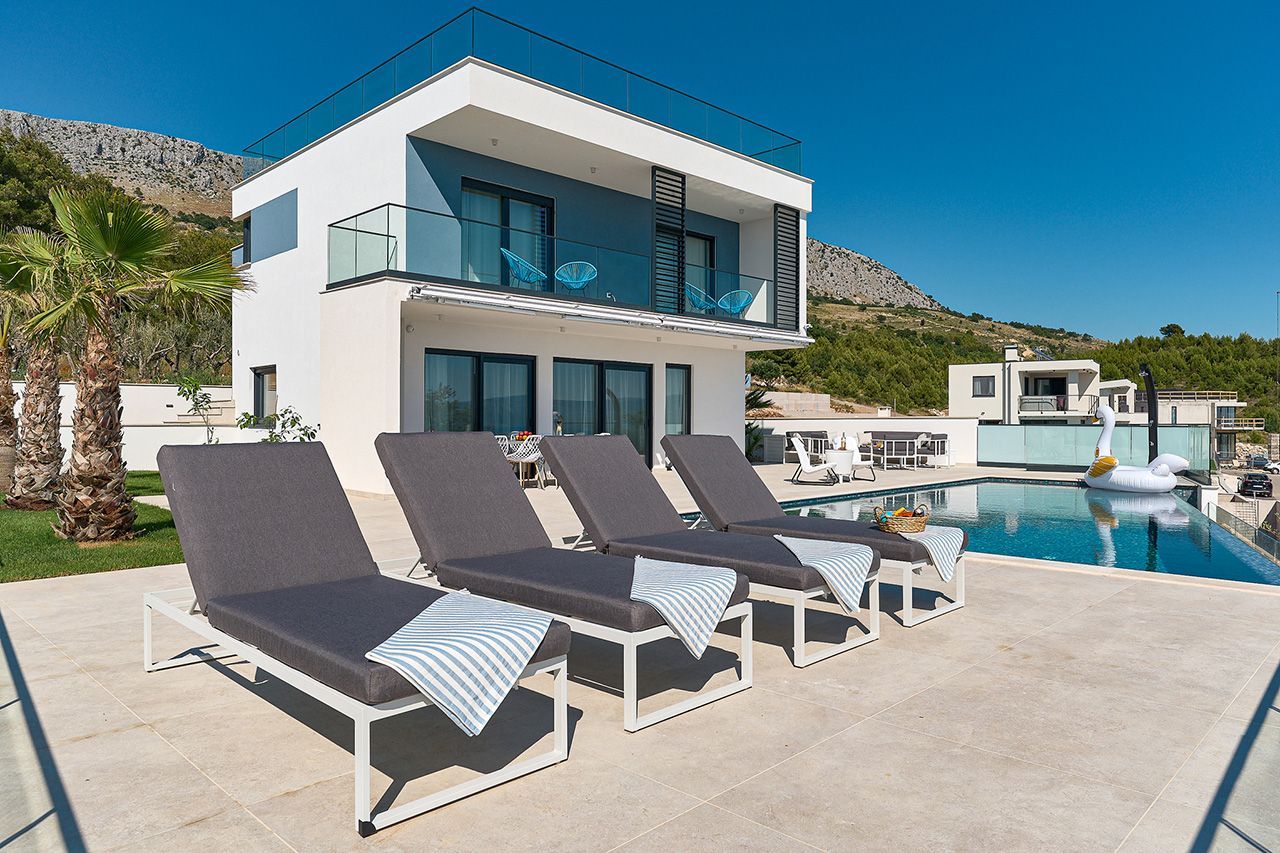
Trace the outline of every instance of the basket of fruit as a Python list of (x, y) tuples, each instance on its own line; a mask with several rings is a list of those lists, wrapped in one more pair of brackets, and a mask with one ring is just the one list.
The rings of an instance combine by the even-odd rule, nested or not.
[(873, 516), (879, 528), (884, 532), (897, 533), (918, 533), (924, 531), (929, 517), (929, 510), (927, 505), (921, 504), (912, 509), (900, 508), (887, 513), (882, 507), (874, 507)]

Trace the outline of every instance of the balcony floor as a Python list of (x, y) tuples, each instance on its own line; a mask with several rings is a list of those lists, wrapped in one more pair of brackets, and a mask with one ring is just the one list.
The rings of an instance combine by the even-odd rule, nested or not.
[[(367, 849), (372, 848), (609, 850), (834, 849), (1170, 850), (1187, 848), (1203, 829), (1223, 849), (1280, 848), (1280, 712), (1280, 596), (1277, 591), (1113, 571), (1080, 571), (1000, 558), (971, 561), (967, 608), (908, 630), (886, 614), (880, 641), (801, 670), (792, 667), (783, 648), (791, 625), (782, 607), (757, 607), (755, 688), (633, 735), (622, 732), (620, 699), (576, 680), (569, 685), (571, 748), (569, 761), (361, 840), (351, 828), (351, 734), (341, 717), (244, 663), (199, 665), (144, 675), (140, 665), (139, 595), (186, 583), (185, 569), (173, 566), (0, 585), (0, 636), (8, 665), (0, 670), (0, 751), (7, 771), (0, 783), (0, 842), (17, 839), (16, 849)], [(400, 802), (426, 790), (419, 773), (463, 761), (445, 775), (508, 760), (545, 731), (548, 704), (537, 681), (511, 698), (487, 734), (469, 741), (431, 710), (401, 717), (374, 736), (375, 792), (401, 781)], [(696, 664), (671, 640), (642, 657), (641, 686), (666, 700), (724, 679), (729, 654), (713, 649)], [(416, 553), (395, 502), (355, 498), (353, 504), (378, 559), (398, 563)], [(576, 637), (569, 665), (577, 676), (613, 685), (622, 679), (616, 647)], [(559, 489), (528, 492), (553, 536), (578, 532)], [(760, 474), (782, 499), (849, 491), (784, 484), (791, 466), (764, 466)], [(989, 472), (960, 467), (941, 471), (891, 472), (877, 486), (907, 485)], [(193, 638), (157, 619), (157, 650), (176, 653)], [(833, 640), (846, 623), (836, 616), (811, 621), (813, 638)], [(674, 475), (658, 475), (682, 510), (691, 505)], [(883, 610), (896, 610), (898, 588), (886, 583)]]

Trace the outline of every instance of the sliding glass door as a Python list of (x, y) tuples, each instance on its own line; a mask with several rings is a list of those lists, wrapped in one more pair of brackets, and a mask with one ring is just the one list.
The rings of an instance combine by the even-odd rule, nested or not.
[(651, 460), (652, 442), (652, 414), (651, 369), (650, 365), (569, 359), (555, 359), (553, 375), (553, 407), (561, 421), (563, 435), (604, 433), (627, 435), (646, 460)]
[(424, 373), (425, 431), (465, 431), (484, 430), (499, 434), (534, 429), (534, 359), (527, 356), (435, 350), (425, 351)]
[(554, 268), (554, 203), (552, 199), (465, 178), (462, 187), (462, 279), (489, 284), (529, 289), (545, 289)]
[(665, 370), (665, 435), (684, 435), (691, 433), (691, 367), (687, 365), (667, 364)]

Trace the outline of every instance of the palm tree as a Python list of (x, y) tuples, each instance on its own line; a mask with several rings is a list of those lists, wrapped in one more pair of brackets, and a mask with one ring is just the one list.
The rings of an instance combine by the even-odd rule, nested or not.
[[(17, 419), (14, 412), (17, 400), (12, 380), (13, 362), (13, 337), (18, 313), (21, 307), (17, 293), (6, 286), (19, 275), (19, 270), (0, 256), (0, 494), (7, 494), (12, 482), (12, 467), (17, 447), (18, 433)], [(0, 234), (0, 243), (4, 242), (5, 236)]]
[[(28, 344), (25, 388), (19, 421), (20, 435), (11, 484), (7, 483), (6, 505), (14, 509), (45, 510), (55, 507), (64, 452), (60, 438), (60, 406), (58, 337), (50, 333), (26, 334)], [(53, 306), (56, 302), (59, 287), (66, 281), (67, 245), (58, 238), (31, 230), (18, 230), (0, 242), (0, 287), (3, 291), (8, 343), (19, 322)], [(0, 407), (12, 412), (12, 398), (0, 402)], [(9, 364), (0, 364), (5, 380), (9, 378)], [(7, 381), (0, 381), (0, 388), (12, 393), (12, 387)]]
[(219, 256), (180, 270), (168, 270), (166, 260), (176, 245), (173, 225), (167, 216), (117, 191), (96, 189), (78, 193), (59, 188), (50, 193), (58, 229), (66, 243), (71, 261), (69, 286), (54, 305), (32, 317), (30, 328), (36, 333), (56, 333), (84, 325), (84, 347), (76, 378), (76, 403), (72, 418), (73, 444), (58, 503), (57, 535), (78, 541), (107, 541), (131, 538), (136, 515), (125, 485), (126, 468), (122, 456), (119, 327), (128, 315), (145, 310), (184, 316), (199, 305), (229, 310), (233, 293), (249, 285), (231, 268), (229, 258)]

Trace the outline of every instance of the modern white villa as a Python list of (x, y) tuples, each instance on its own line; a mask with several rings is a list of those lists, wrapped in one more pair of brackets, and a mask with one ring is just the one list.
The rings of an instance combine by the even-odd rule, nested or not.
[(1051, 359), (1024, 360), (1018, 344), (1010, 343), (1003, 347), (1003, 362), (972, 364), (954, 364), (949, 366), (949, 414), (953, 417), (973, 417), (984, 423), (999, 424), (1042, 423), (1075, 424), (1088, 423), (1103, 391), (1117, 395), (1115, 409), (1120, 422), (1129, 422), (1124, 415), (1133, 411), (1131, 387), (1126, 398), (1123, 382), (1100, 382), (1101, 370), (1098, 362), (1090, 359), (1059, 360)]
[(319, 430), (347, 489), (359, 492), (390, 493), (372, 441), (381, 432), (484, 430), (574, 434), (625, 433), (651, 464), (659, 463), (661, 437), (690, 431), (742, 436), (744, 357), (751, 350), (805, 346), (805, 238), (813, 185), (800, 174), (800, 142), (754, 122), (473, 8), (251, 146), (248, 177), (233, 190), (233, 215), (246, 223), (243, 262), (258, 288), (236, 304), (234, 316), (234, 394), (239, 409), (270, 417), (276, 406), (291, 406)]

